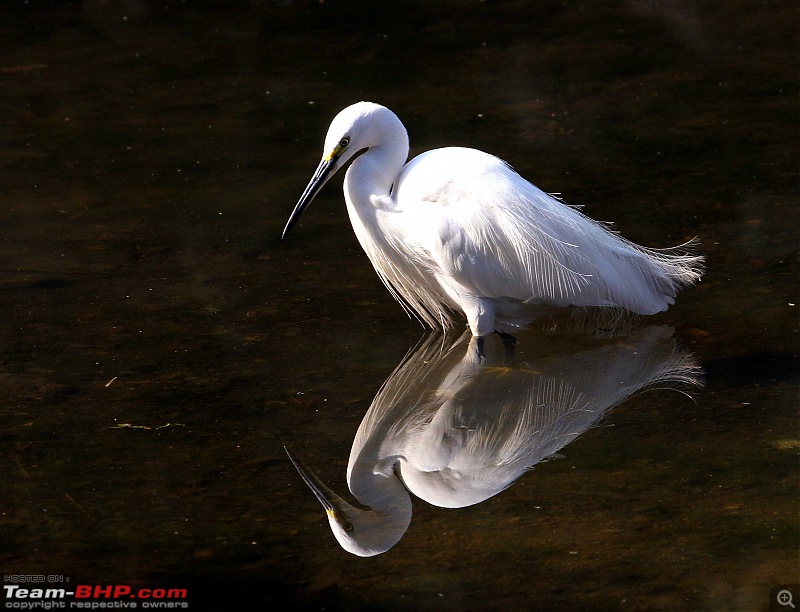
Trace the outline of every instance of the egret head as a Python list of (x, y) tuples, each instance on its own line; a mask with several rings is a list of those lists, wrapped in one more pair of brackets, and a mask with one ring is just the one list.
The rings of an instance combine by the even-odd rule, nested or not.
[(397, 543), (402, 537), (410, 524), (411, 514), (403, 508), (398, 512), (392, 512), (393, 508), (387, 508), (383, 511), (359, 509), (348, 503), (323, 484), (315, 474), (304, 467), (285, 449), (290, 459), (300, 475), (326, 511), (331, 529), (342, 548), (354, 555), (368, 557), (384, 553)]
[(325, 141), (322, 159), (291, 214), (282, 234), (282, 238), (288, 234), (306, 208), (329, 179), (352, 159), (372, 147), (397, 137), (400, 132), (407, 138), (402, 124), (393, 112), (383, 106), (370, 102), (359, 102), (346, 108), (337, 114), (330, 125)]

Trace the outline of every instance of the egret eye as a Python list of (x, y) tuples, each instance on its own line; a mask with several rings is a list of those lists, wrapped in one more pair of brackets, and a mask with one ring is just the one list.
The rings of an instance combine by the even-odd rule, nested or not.
[(348, 522), (343, 525), (345, 532), (352, 532), (354, 528), (353, 524), (349, 522)]
[(345, 138), (341, 139), (339, 143), (340, 147), (344, 147), (343, 148), (348, 146), (350, 142), (350, 138), (348, 137), (343, 137)]

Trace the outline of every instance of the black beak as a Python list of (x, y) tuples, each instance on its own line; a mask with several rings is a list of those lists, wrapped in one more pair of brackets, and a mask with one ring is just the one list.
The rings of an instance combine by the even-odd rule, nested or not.
[(312, 178), (298, 201), (287, 222), (282, 234), (282, 239), (286, 237), (303, 212), (330, 177), (336, 172), (338, 156), (327, 159), (323, 159), (318, 166)]
[(311, 490), (317, 499), (325, 509), (326, 513), (335, 518), (342, 515), (341, 502), (341, 498), (332, 491), (312, 472), (306, 468), (289, 453), (288, 449), (284, 447), (286, 453), (301, 477)]

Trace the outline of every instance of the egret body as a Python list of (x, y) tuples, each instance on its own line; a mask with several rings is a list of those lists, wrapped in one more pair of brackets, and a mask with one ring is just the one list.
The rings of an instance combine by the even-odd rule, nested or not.
[(358, 240), (378, 274), (394, 297), (425, 324), (446, 330), (453, 326), (453, 311), (463, 311), (473, 335), (480, 337), (496, 332), (506, 333), (531, 321), (542, 306), (585, 306), (620, 307), (645, 316), (666, 310), (681, 287), (695, 283), (701, 277), (703, 258), (691, 252), (695, 241), (661, 251), (636, 245), (529, 183), (501, 159), (478, 150), (454, 147), (431, 150), (406, 163), (410, 145), (405, 127), (392, 111), (375, 103), (359, 102), (344, 109), (333, 119), (325, 141), (323, 158), (284, 227), (284, 238), (329, 177), (353, 159), (344, 180), (344, 194), (350, 219)]

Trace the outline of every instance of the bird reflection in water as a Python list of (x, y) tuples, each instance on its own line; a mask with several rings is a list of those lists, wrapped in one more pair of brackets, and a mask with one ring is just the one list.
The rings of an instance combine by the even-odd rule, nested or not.
[(503, 491), (529, 469), (560, 450), (600, 420), (609, 410), (634, 394), (653, 387), (688, 388), (699, 386), (700, 370), (691, 355), (677, 347), (671, 327), (651, 326), (626, 336), (600, 342), (593, 349), (518, 359), (509, 364), (510, 355), (495, 343), (487, 343), (487, 353), (480, 355), (474, 346), (478, 339), (466, 333), (447, 349), (440, 335), (431, 334), (401, 362), (375, 397), (356, 434), (348, 461), (347, 480), (351, 493), (362, 507), (355, 507), (330, 490), (313, 473), (289, 455), (295, 467), (325, 509), (333, 532), (343, 549), (358, 556), (373, 556), (387, 551), (400, 540), (410, 524), (412, 513), (411, 493), (433, 505), (452, 509), (477, 504)]

